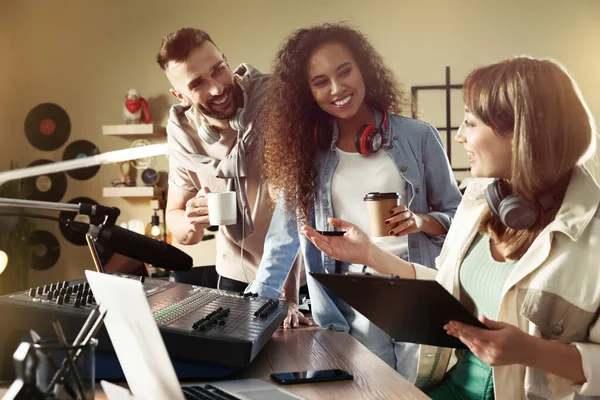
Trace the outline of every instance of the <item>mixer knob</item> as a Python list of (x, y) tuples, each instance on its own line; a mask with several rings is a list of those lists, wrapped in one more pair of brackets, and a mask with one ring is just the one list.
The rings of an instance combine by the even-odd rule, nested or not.
[(81, 299), (77, 298), (74, 303), (74, 307), (77, 308), (81, 307), (80, 306), (80, 300)]
[(85, 282), (84, 285), (84, 289), (89, 289), (90, 287), (88, 282)]
[(42, 295), (43, 293), (43, 288), (41, 287), (37, 287), (37, 293), (38, 295)]
[(92, 304), (93, 302), (93, 296), (90, 292), (90, 294), (88, 294), (87, 298), (87, 302), (88, 304)]
[(86, 303), (86, 298), (85, 296), (81, 298), (80, 304), (81, 306), (85, 306), (87, 302)]
[(50, 290), (47, 294), (47, 300), (52, 300), (53, 298), (53, 292), (51, 291)]
[(29, 296), (33, 298), (34, 298), (36, 294), (36, 290), (34, 288), (30, 288), (29, 291)]
[(139, 280), (143, 285), (145, 281), (145, 277), (144, 276), (140, 276), (139, 279)]
[(56, 300), (56, 302), (58, 305), (62, 305), (64, 300), (64, 297), (61, 295), (59, 295)]
[(63, 287), (68, 287), (69, 285), (69, 281), (64, 281), (63, 283)]

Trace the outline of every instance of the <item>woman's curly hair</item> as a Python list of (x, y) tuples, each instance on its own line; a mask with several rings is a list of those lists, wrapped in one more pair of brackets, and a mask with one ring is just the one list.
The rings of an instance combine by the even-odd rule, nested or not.
[(398, 114), (407, 99), (392, 72), (384, 65), (384, 61), (362, 33), (345, 24), (324, 24), (298, 30), (289, 37), (278, 52), (273, 67), (273, 73), (262, 109), (257, 121), (263, 140), (262, 145), (264, 162), (263, 177), (271, 190), (283, 197), (287, 211), (297, 214), (304, 223), (308, 220), (311, 204), (314, 200), (317, 174), (313, 161), (317, 152), (313, 137), (313, 130), (317, 121), (326, 115), (313, 98), (308, 79), (307, 67), (310, 58), (316, 49), (327, 43), (339, 43), (349, 50), (353, 56), (363, 77), (366, 90), (365, 99), (369, 105), (379, 107)]

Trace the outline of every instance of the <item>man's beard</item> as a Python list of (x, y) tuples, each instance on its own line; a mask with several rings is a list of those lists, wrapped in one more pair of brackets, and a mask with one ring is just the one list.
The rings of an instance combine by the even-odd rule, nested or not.
[(231, 111), (227, 110), (216, 110), (211, 107), (212, 103), (209, 101), (208, 105), (198, 104), (197, 105), (198, 110), (205, 116), (219, 120), (228, 120), (235, 114), (236, 110), (235, 104), (236, 104), (233, 87), (234, 85), (230, 84), (225, 87), (221, 96), (218, 96), (222, 99), (225, 95), (229, 96), (234, 106)]

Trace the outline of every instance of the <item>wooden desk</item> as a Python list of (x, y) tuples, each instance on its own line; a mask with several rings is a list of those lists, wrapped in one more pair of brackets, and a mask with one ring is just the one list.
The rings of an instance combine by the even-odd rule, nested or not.
[[(287, 385), (285, 389), (297, 395), (311, 399), (334, 399), (338, 400), (355, 399), (399, 399), (414, 400), (429, 399), (426, 395), (420, 391), (348, 334), (319, 328), (306, 328), (289, 330), (279, 328), (252, 364), (242, 372), (235, 375), (231, 379), (256, 378), (275, 383), (268, 377), (275, 372), (287, 372), (338, 368), (351, 372), (354, 376), (354, 380), (311, 384)], [(98, 382), (96, 399), (105, 399)], [(5, 394), (6, 388), (1, 388), (0, 395)]]
[(346, 332), (339, 332), (318, 328), (304, 328), (289, 330), (278, 329), (262, 351), (250, 366), (236, 378), (257, 378), (271, 382), (269, 375), (275, 372), (287, 372), (338, 368), (351, 372), (354, 376), (354, 380), (311, 384), (286, 385), (285, 389), (295, 394), (311, 399), (404, 399), (409, 400), (430, 399), (426, 395), (415, 387)]

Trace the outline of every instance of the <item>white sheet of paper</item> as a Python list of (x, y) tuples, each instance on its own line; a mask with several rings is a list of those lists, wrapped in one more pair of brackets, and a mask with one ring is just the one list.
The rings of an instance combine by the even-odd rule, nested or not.
[(104, 392), (108, 400), (136, 400), (127, 389), (109, 382), (107, 381), (101, 380), (101, 385)]
[(154, 399), (161, 399), (184, 400), (183, 394), (157, 325), (153, 317), (144, 292), (142, 284), (136, 280), (85, 270), (86, 276), (101, 310), (108, 310), (104, 321), (105, 325), (131, 391), (137, 400)]

